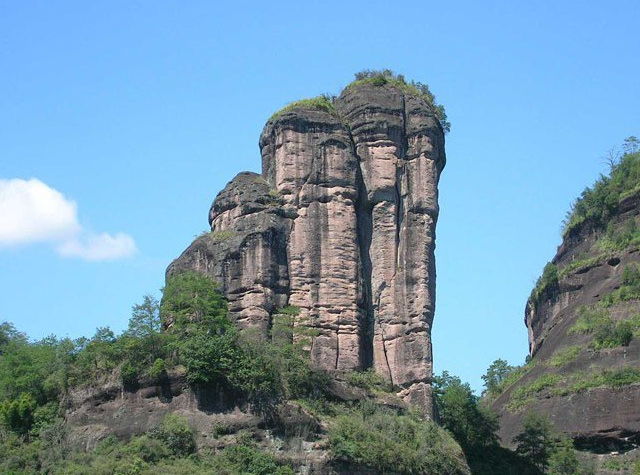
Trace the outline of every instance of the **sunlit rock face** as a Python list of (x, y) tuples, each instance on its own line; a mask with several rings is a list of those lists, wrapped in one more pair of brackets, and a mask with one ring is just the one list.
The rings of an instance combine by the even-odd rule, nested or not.
[(212, 232), (201, 236), (169, 266), (168, 274), (188, 269), (204, 273), (219, 282), (228, 299), (231, 315), (242, 328), (256, 328), (268, 337), (272, 317), (278, 307), (293, 306), (301, 309), (294, 324), (314, 328), (310, 351), (313, 364), (329, 371), (359, 370), (372, 367), (396, 386), (401, 396), (432, 414), (431, 380), (432, 372), (431, 332), (435, 303), (435, 228), (438, 215), (438, 179), (445, 164), (444, 133), (428, 102), (388, 85), (378, 86), (364, 84), (347, 88), (335, 101), (335, 111), (329, 112), (295, 107), (269, 119), (261, 135), (262, 174), (240, 173), (216, 198), (208, 215)]

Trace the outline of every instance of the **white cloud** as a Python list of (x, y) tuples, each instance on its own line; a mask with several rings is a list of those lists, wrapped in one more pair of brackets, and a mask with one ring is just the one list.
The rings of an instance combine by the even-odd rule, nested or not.
[(64, 242), (58, 246), (57, 250), (60, 255), (67, 257), (78, 257), (90, 261), (113, 260), (132, 256), (137, 250), (133, 238), (123, 233), (119, 233), (114, 236), (104, 233), (94, 235), (90, 234)]
[(20, 179), (0, 180), (0, 248), (39, 242), (53, 243), (59, 255), (66, 257), (77, 257), (89, 261), (113, 260), (132, 256), (137, 250), (133, 238), (120, 232), (114, 236), (106, 233), (93, 234), (83, 229), (78, 220), (76, 203), (59, 192), (37, 179), (24, 180)]
[(80, 232), (81, 228), (77, 220), (77, 207), (74, 202), (65, 198), (62, 194), (36, 179), (27, 180), (14, 179), (10, 180), (0, 180), (0, 245), (9, 246), (32, 242), (59, 240), (72, 237)]

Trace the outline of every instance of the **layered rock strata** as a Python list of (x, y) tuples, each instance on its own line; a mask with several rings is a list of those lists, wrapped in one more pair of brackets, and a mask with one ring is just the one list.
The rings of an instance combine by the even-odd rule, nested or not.
[(431, 332), (435, 301), (435, 228), (438, 215), (438, 179), (445, 164), (444, 133), (428, 101), (389, 85), (361, 84), (346, 88), (328, 111), (293, 106), (269, 119), (261, 135), (262, 174), (241, 173), (216, 197), (209, 214), (211, 232), (200, 237), (168, 268), (168, 275), (188, 269), (206, 274), (219, 282), (229, 301), (230, 313), (240, 326), (256, 328), (267, 336), (273, 316), (279, 308), (290, 306), (300, 309), (294, 324), (315, 329), (310, 351), (313, 364), (330, 371), (360, 370), (371, 367), (394, 384), (405, 399), (431, 412), (430, 380), (432, 375)]

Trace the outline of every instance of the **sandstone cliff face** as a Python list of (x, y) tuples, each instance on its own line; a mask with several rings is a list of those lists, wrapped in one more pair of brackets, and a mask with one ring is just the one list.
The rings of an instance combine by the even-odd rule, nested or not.
[(431, 412), (430, 380), (432, 375), (431, 331), (435, 302), (435, 228), (438, 215), (437, 184), (445, 162), (443, 130), (428, 101), (388, 85), (363, 84), (349, 87), (335, 101), (335, 110), (327, 111), (294, 106), (269, 120), (261, 134), (262, 174), (240, 173), (215, 199), (209, 215), (212, 233), (201, 236), (168, 268), (168, 274), (188, 269), (204, 273), (219, 282), (228, 298), (231, 315), (241, 327), (256, 327), (267, 336), (273, 314), (279, 307), (292, 306), (301, 309), (295, 324), (313, 328), (317, 333), (310, 348), (313, 364), (330, 371), (356, 370), (371, 367), (391, 381), (405, 399)]
[[(525, 314), (525, 323), (529, 331), (529, 343), (532, 360), (523, 377), (496, 400), (492, 406), (500, 412), (502, 441), (508, 444), (521, 429), (522, 418), (526, 412), (531, 411), (549, 416), (556, 428), (574, 439), (578, 448), (598, 452), (618, 451), (622, 452), (637, 448), (640, 441), (640, 384), (631, 380), (614, 384), (592, 384), (598, 375), (640, 369), (640, 342), (637, 335), (628, 344), (605, 348), (594, 348), (594, 340), (598, 327), (589, 332), (577, 331), (576, 325), (589, 309), (602, 315), (614, 322), (628, 321), (640, 313), (640, 302), (636, 300), (617, 301), (612, 304), (602, 305), (603, 299), (624, 285), (622, 278), (625, 268), (633, 268), (640, 263), (640, 249), (633, 244), (621, 250), (605, 251), (598, 245), (606, 232), (587, 222), (566, 236), (552, 262), (558, 270), (559, 280), (545, 288), (536, 302), (528, 301)], [(640, 222), (640, 193), (636, 193), (620, 202), (617, 213), (611, 220), (609, 233), (618, 233), (629, 227), (632, 222)], [(528, 399), (524, 404), (513, 404), (514, 399), (522, 399), (525, 392)]]

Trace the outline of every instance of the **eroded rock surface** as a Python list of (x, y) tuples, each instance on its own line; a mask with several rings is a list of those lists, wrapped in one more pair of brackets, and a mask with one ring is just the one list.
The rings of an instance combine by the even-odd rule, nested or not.
[(270, 119), (261, 134), (262, 174), (240, 173), (214, 200), (209, 216), (212, 232), (199, 237), (168, 269), (168, 274), (187, 269), (199, 271), (218, 281), (228, 298), (231, 315), (241, 326), (259, 328), (266, 336), (276, 308), (290, 306), (301, 309), (295, 324), (307, 326), (317, 331), (310, 350), (313, 364), (330, 371), (356, 370), (371, 367), (393, 383), (404, 398), (431, 413), (430, 381), (432, 376), (431, 333), (435, 302), (435, 228), (438, 215), (438, 179), (445, 164), (444, 133), (429, 104), (422, 98), (393, 87), (366, 84), (348, 87), (335, 102), (335, 112), (294, 107)]

